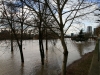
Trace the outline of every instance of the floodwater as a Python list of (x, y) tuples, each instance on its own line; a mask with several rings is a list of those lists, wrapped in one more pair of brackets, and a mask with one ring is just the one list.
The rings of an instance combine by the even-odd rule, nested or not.
[[(23, 64), (21, 64), (20, 53), (19, 49), (15, 46), (17, 46), (15, 42), (14, 45), (14, 51), (15, 52), (11, 53), (10, 48), (10, 41), (6, 40), (8, 41), (0, 41), (0, 75), (58, 75), (61, 71), (62, 62), (63, 56), (63, 50), (61, 44), (59, 40), (55, 41), (57, 42), (55, 46), (52, 42), (54, 41), (49, 41), (49, 46), (48, 51), (45, 50), (45, 63), (43, 67), (41, 64), (41, 60), (40, 56), (38, 40), (27, 40), (23, 41), (23, 50), (25, 61), (25, 63)], [(74, 61), (81, 58), (83, 54), (84, 55), (86, 53), (93, 51), (95, 47), (95, 43), (94, 41), (84, 42), (80, 43), (82, 42), (76, 42), (69, 40), (71, 39), (67, 39), (64, 41), (66, 41), (69, 53), (68, 55), (68, 59), (67, 66), (73, 62)], [(45, 40), (44, 43), (45, 45)], [(45, 48), (45, 46), (43, 47)]]

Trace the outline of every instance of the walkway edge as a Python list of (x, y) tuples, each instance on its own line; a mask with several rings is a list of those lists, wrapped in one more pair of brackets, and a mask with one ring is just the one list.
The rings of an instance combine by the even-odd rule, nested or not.
[(88, 75), (100, 75), (99, 71), (100, 72), (99, 66), (100, 66), (98, 59), (98, 47), (99, 47), (98, 43), (97, 43), (95, 48), (92, 60), (90, 68)]

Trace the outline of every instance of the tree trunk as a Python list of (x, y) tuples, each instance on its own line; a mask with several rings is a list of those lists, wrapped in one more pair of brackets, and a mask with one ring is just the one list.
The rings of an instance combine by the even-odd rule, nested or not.
[(44, 50), (43, 43), (43, 39), (41, 40), (41, 44), (42, 56), (42, 65), (44, 65)]
[(47, 32), (47, 28), (46, 30), (46, 50), (48, 50), (48, 43)]
[(41, 30), (40, 26), (39, 28), (39, 45), (40, 49), (41, 61), (42, 65), (44, 65), (44, 53), (43, 42)]
[(61, 41), (64, 52), (63, 53), (63, 60), (62, 67), (62, 71), (61, 75), (66, 75), (66, 67), (67, 63), (68, 53), (67, 47), (64, 39), (64, 34), (62, 33), (61, 37)]
[(44, 50), (43, 45), (41, 39), (39, 39), (39, 45), (40, 49), (41, 61), (42, 65), (44, 65)]
[(11, 52), (13, 52), (13, 38), (12, 29), (11, 32)]
[(24, 63), (24, 58), (23, 54), (22, 45), (19, 46), (20, 50), (21, 60), (22, 63)]

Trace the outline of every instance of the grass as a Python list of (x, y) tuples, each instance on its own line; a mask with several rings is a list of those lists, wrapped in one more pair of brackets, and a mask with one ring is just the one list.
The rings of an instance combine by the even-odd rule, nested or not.
[(67, 74), (65, 75), (88, 75), (88, 74), (90, 67), (93, 55), (93, 52), (89, 52), (91, 53), (86, 54), (80, 59), (76, 61), (67, 67)]

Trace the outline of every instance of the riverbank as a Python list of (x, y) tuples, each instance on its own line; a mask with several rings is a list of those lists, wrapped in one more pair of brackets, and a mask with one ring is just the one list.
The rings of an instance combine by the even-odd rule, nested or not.
[(67, 69), (66, 73), (68, 73), (65, 75), (88, 75), (88, 74), (90, 67), (93, 55), (93, 52), (90, 52), (84, 55), (83, 56), (81, 59), (77, 60), (68, 66)]

